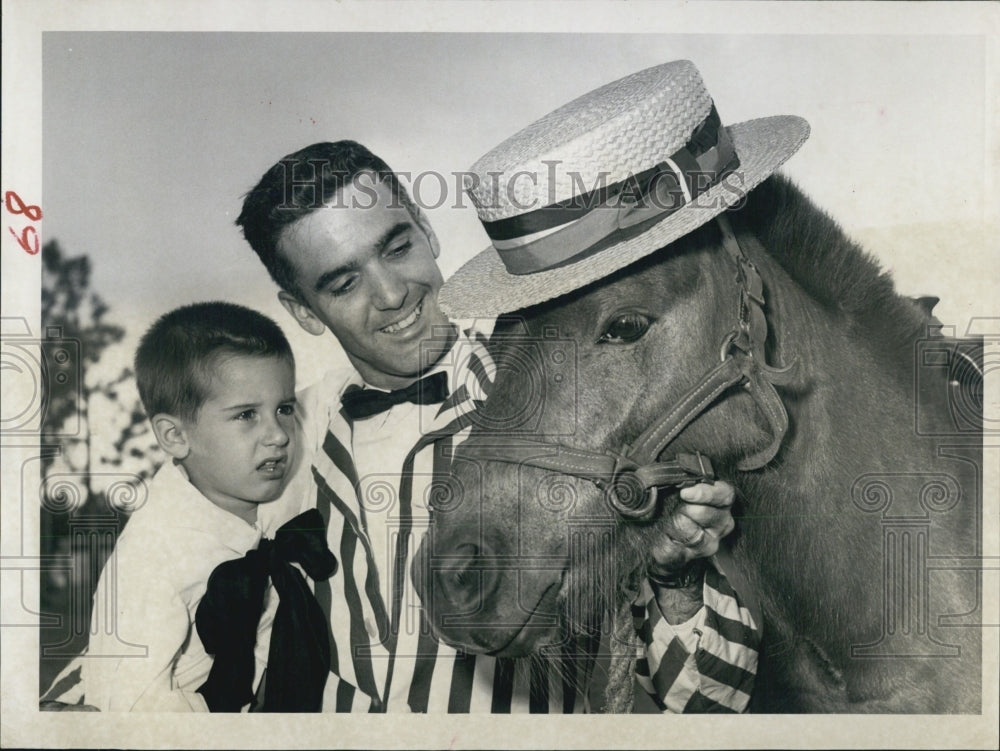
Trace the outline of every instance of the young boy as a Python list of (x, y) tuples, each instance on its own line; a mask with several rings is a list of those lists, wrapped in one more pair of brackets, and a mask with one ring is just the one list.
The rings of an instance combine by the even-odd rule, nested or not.
[[(146, 502), (133, 513), (101, 575), (95, 602), (113, 602), (115, 633), (91, 633), (87, 657), (82, 660), (87, 703), (105, 711), (207, 711), (213, 709), (210, 692), (197, 692), (207, 681), (214, 661), (203, 642), (205, 624), (197, 610), (216, 567), (259, 547), (263, 535), (257, 523), (258, 506), (274, 500), (282, 493), (296, 456), (294, 364), (290, 347), (279, 327), (267, 317), (238, 305), (214, 302), (186, 306), (163, 315), (144, 336), (136, 353), (135, 368), (140, 396), (160, 446), (170, 457), (151, 480)], [(257, 687), (268, 658), (269, 635), (278, 599), (268, 586), (257, 630), (252, 687)], [(146, 656), (119, 657), (122, 642), (146, 647)]]

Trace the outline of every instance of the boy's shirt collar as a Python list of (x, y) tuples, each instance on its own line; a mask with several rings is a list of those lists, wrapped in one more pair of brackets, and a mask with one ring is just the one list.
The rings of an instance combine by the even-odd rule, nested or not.
[(222, 545), (241, 555), (258, 545), (262, 535), (259, 521), (252, 525), (233, 514), (215, 505), (191, 483), (183, 467), (168, 459), (155, 474), (151, 483), (150, 494), (153, 499), (148, 511), (164, 515), (163, 523), (171, 526), (195, 530), (212, 536)]

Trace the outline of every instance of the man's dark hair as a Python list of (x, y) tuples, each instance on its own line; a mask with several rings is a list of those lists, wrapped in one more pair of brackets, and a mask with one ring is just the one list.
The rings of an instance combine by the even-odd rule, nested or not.
[(337, 191), (351, 184), (361, 173), (373, 173), (376, 181), (388, 181), (395, 198), (415, 216), (413, 205), (397, 176), (382, 159), (354, 140), (343, 140), (335, 142), (322, 142), (313, 144), (282, 158), (265, 173), (256, 186), (245, 195), (241, 213), (235, 223), (242, 228), (244, 236), (264, 264), (273, 279), (284, 291), (303, 299), (295, 280), (293, 267), (277, 250), (279, 237), (285, 228), (309, 213), (332, 203)]
[(148, 417), (163, 413), (193, 421), (207, 396), (217, 358), (226, 355), (241, 355), (284, 358), (294, 365), (291, 348), (279, 326), (269, 318), (249, 308), (226, 302), (205, 302), (180, 307), (160, 317), (142, 337), (135, 356), (135, 373), (140, 397)]

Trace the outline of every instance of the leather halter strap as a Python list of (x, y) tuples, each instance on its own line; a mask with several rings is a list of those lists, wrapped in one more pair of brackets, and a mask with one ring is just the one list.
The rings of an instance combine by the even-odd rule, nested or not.
[(767, 333), (762, 281), (755, 267), (743, 252), (726, 216), (717, 216), (725, 250), (737, 267), (738, 307), (736, 323), (723, 339), (719, 363), (632, 443), (619, 451), (600, 452), (568, 447), (558, 443), (492, 435), (473, 437), (462, 444), (462, 450), (488, 460), (536, 467), (588, 480), (606, 492), (609, 502), (620, 515), (633, 519), (645, 519), (656, 511), (659, 487), (681, 487), (715, 479), (711, 460), (699, 453), (679, 453), (671, 459), (658, 460), (666, 447), (696, 418), (732, 387), (739, 385), (746, 389), (766, 418), (772, 435), (769, 445), (738, 462), (737, 469), (750, 470), (764, 466), (776, 455), (788, 427), (787, 414), (774, 386), (789, 383), (794, 365), (779, 369), (766, 365), (764, 349)]

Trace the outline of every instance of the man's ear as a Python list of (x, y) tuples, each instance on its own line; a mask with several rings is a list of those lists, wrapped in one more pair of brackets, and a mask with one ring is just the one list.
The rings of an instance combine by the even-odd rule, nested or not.
[(436, 260), (440, 254), (440, 246), (437, 238), (426, 216), (420, 208), (413, 202), (412, 209), (412, 213), (415, 220), (427, 238), (432, 251), (433, 256)]
[(182, 460), (186, 458), (190, 449), (184, 421), (172, 415), (162, 413), (153, 416), (151, 422), (155, 437), (163, 450), (176, 460)]
[(285, 291), (278, 291), (278, 298), (283, 307), (288, 311), (304, 331), (316, 336), (322, 335), (326, 329), (325, 324), (316, 317), (309, 307), (293, 295)]

